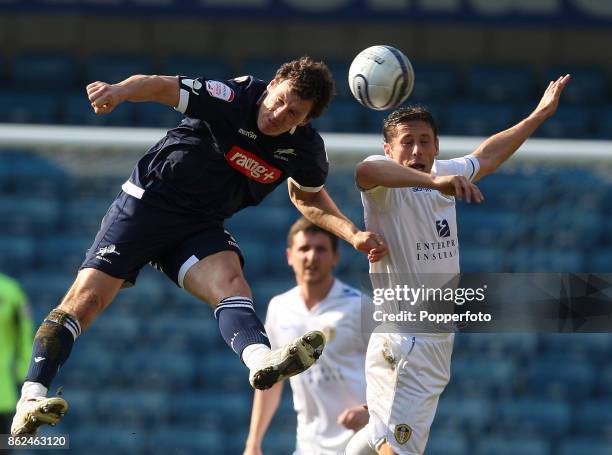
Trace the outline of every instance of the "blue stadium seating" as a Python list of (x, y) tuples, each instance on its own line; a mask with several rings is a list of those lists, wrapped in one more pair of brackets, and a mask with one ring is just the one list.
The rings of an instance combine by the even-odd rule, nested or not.
[(427, 447), (427, 455), (466, 455), (470, 453), (469, 444), (465, 436), (461, 432), (455, 431), (436, 431), (435, 429), (431, 432)]
[(117, 83), (134, 74), (155, 74), (154, 66), (149, 59), (140, 55), (105, 54), (91, 56), (87, 61), (85, 67), (85, 77), (86, 85), (95, 81), (100, 81), (110, 83)]
[(15, 123), (31, 123), (46, 124), (57, 123), (59, 120), (61, 103), (61, 98), (47, 92), (32, 92), (31, 90), (25, 93), (14, 91), (1, 90), (0, 93), (0, 122)]
[(161, 74), (168, 75), (180, 75), (190, 77), (204, 77), (212, 79), (219, 79), (223, 80), (238, 76), (240, 74), (232, 74), (232, 71), (222, 62), (211, 58), (187, 56), (171, 56), (163, 65)]
[(24, 236), (4, 235), (0, 237), (0, 270), (7, 274), (12, 275), (30, 270), (34, 265), (36, 256), (36, 247), (34, 239), (29, 236)]
[(436, 64), (414, 65), (415, 75), (415, 84), (411, 99), (417, 102), (435, 101), (446, 102), (451, 99), (455, 99), (458, 95), (459, 89), (459, 77), (455, 67), (450, 65)]
[(546, 432), (548, 435), (557, 437), (566, 434), (571, 423), (570, 405), (563, 401), (552, 401), (538, 395), (507, 400), (501, 400), (497, 402), (497, 412), (498, 418), (496, 426), (513, 432), (511, 434), (519, 434), (523, 435), (527, 432), (539, 433)]
[(550, 444), (546, 440), (532, 436), (518, 435), (514, 432), (509, 435), (489, 436), (482, 438), (478, 438), (476, 444), (475, 455), (514, 455), (518, 454), (531, 455), (550, 455)]
[(536, 131), (535, 136), (540, 136), (552, 138), (559, 138), (580, 139), (584, 138), (591, 139), (594, 132), (594, 109), (588, 106), (581, 106), (561, 105), (554, 116), (549, 119)]
[(123, 126), (127, 127), (136, 125), (136, 114), (139, 104), (131, 103), (123, 103), (117, 107), (109, 114), (99, 115), (95, 114), (87, 97), (85, 90), (78, 92), (73, 92), (66, 96), (62, 106), (63, 113), (62, 118), (63, 123), (72, 124)]
[(476, 66), (469, 70), (467, 77), (467, 96), (477, 101), (486, 102), (508, 102), (515, 103), (523, 100), (527, 100), (533, 98), (533, 82), (534, 78), (529, 69), (525, 67), (509, 66)]
[(508, 128), (514, 123), (517, 116), (515, 108), (511, 105), (495, 105), (465, 100), (457, 100), (452, 103), (448, 109), (445, 129), (443, 133), (457, 135), (488, 136)]
[[(441, 428), (457, 428), (461, 430), (478, 434), (490, 425), (494, 416), (491, 404), (487, 399), (475, 397), (451, 397), (444, 395), (440, 398), (438, 409), (436, 413), (436, 425)], [(457, 373), (453, 380), (457, 378), (462, 378), (461, 373)]]
[(29, 53), (16, 56), (11, 66), (11, 83), (15, 90), (27, 92), (33, 87), (39, 90), (50, 89), (54, 91), (73, 88), (80, 79), (80, 69), (74, 57), (69, 55), (58, 53)]
[(602, 104), (608, 97), (609, 92), (605, 73), (603, 69), (595, 67), (564, 67), (550, 67), (545, 70), (545, 80), (547, 86), (549, 80), (554, 80), (570, 72), (572, 79), (564, 91), (563, 96), (563, 102), (567, 103), (587, 105), (595, 105)]
[(588, 438), (573, 438), (561, 442), (559, 447), (555, 454), (562, 455), (587, 455), (591, 454), (604, 455), (612, 455), (612, 446), (609, 441), (601, 440), (595, 440)]

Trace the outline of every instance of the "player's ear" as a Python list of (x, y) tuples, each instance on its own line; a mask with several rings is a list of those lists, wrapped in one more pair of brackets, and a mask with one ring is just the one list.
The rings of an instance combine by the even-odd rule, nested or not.
[(439, 138), (436, 136), (434, 141), (436, 150), (435, 156), (438, 156), (439, 152)]
[(290, 248), (286, 248), (286, 254), (287, 262), (289, 266), (292, 266), (292, 257), (291, 250)]
[(267, 88), (268, 91), (275, 87), (278, 83), (279, 82), (275, 79), (273, 79), (268, 83)]
[(391, 145), (387, 142), (384, 142), (383, 144), (383, 148), (385, 156), (390, 157), (388, 158), (393, 158), (392, 153)]

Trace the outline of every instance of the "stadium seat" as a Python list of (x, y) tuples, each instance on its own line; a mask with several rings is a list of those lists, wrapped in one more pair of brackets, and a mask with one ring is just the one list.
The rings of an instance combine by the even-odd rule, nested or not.
[(333, 101), (336, 102), (343, 98), (348, 99), (352, 96), (350, 90), (347, 77), (351, 62), (347, 61), (342, 61), (333, 60), (329, 61), (325, 61), (332, 74), (335, 82), (336, 95), (340, 98)]
[(60, 211), (56, 201), (30, 197), (18, 197), (0, 198), (0, 215), (4, 221), (0, 225), (0, 232), (8, 234), (42, 234), (53, 232), (58, 226), (60, 218)]
[(91, 56), (86, 63), (85, 70), (85, 76), (86, 84), (96, 81), (101, 81), (109, 83), (116, 83), (121, 81), (134, 74), (155, 74), (154, 67), (149, 59), (140, 55), (104, 54)]
[(475, 455), (514, 455), (518, 454), (525, 455), (550, 455), (550, 444), (545, 439), (526, 435), (517, 436), (517, 432), (510, 435), (490, 436), (486, 436), (477, 439), (476, 446)]
[(493, 247), (493, 249), (507, 247), (517, 244), (523, 237), (527, 231), (528, 227), (525, 221), (521, 219), (519, 215), (509, 212), (511, 211), (492, 210), (483, 206), (478, 208), (466, 208), (457, 216), (459, 236), (462, 246), (483, 247), (481, 246)]
[(459, 79), (457, 71), (453, 66), (440, 64), (415, 64), (414, 67), (416, 77), (413, 92), (410, 98), (411, 102), (420, 103), (431, 101), (445, 102), (456, 98), (458, 94)]
[(605, 437), (612, 434), (612, 414), (610, 411), (612, 408), (612, 400), (600, 400), (602, 399), (580, 403), (575, 414), (573, 426), (578, 432), (586, 436), (601, 437)]
[(502, 130), (506, 129), (514, 123), (516, 119), (516, 109), (510, 105), (494, 105), (463, 100), (457, 100), (449, 106), (447, 113), (447, 124), (444, 132), (448, 134), (474, 136), (489, 136)]
[(428, 442), (426, 451), (427, 455), (467, 455), (470, 453), (468, 441), (462, 433), (455, 431), (440, 431), (432, 430)]
[(240, 75), (251, 75), (266, 82), (271, 81), (274, 77), (277, 69), (286, 61), (290, 61), (292, 59), (269, 59), (263, 58), (261, 59), (249, 59), (244, 62), (243, 66), (239, 69)]
[(172, 56), (163, 64), (161, 73), (165, 75), (180, 75), (193, 78), (198, 77), (205, 77), (209, 79), (218, 79), (223, 80), (238, 76), (240, 74), (233, 74), (226, 64), (213, 57), (193, 56)]
[(332, 102), (330, 106), (320, 118), (314, 120), (313, 124), (317, 130), (325, 132), (360, 132), (363, 126), (365, 113), (365, 108), (356, 101), (352, 99), (337, 99)]
[(85, 90), (81, 92), (73, 92), (66, 96), (62, 109), (63, 113), (62, 118), (63, 123), (72, 124), (98, 125), (119, 126), (123, 126), (127, 127), (136, 125), (136, 114), (139, 104), (135, 103), (123, 103), (117, 107), (109, 114), (99, 115), (95, 114), (88, 99)]
[(156, 103), (136, 103), (135, 105), (136, 121), (137, 125), (145, 127), (159, 127), (167, 129), (173, 128), (177, 126), (183, 118), (183, 114), (168, 106)]
[(107, 453), (119, 454), (124, 455), (138, 453), (145, 447), (149, 438), (144, 430), (116, 423), (96, 424), (86, 424), (78, 426), (78, 430), (70, 434), (70, 449), (80, 453), (87, 453), (93, 455), (101, 455)]
[(590, 454), (605, 455), (612, 455), (612, 446), (609, 441), (603, 440), (596, 440), (589, 438), (573, 438), (571, 439), (567, 439), (561, 442), (555, 455), (586, 455)]
[(14, 90), (26, 92), (33, 88), (40, 90), (45, 90), (49, 89), (55, 91), (69, 89), (75, 87), (80, 80), (80, 69), (74, 57), (66, 54), (52, 53), (28, 53), (16, 56), (12, 64), (10, 79)]
[(58, 123), (60, 120), (60, 108), (62, 100), (59, 96), (45, 92), (32, 93), (32, 90), (25, 93), (4, 91), (0, 91), (0, 122), (17, 123), (26, 123), (49, 124)]
[[(442, 428), (458, 428), (470, 432), (479, 433), (490, 424), (493, 417), (493, 410), (490, 402), (483, 398), (471, 397), (451, 397), (443, 395), (440, 399), (436, 415), (437, 424)], [(451, 375), (453, 381), (461, 380), (462, 376), (461, 371)]]
[(563, 103), (579, 104), (584, 105), (595, 105), (602, 104), (608, 97), (608, 88), (606, 74), (602, 68), (594, 67), (552, 67), (545, 70), (544, 86), (548, 85), (548, 80), (555, 80), (559, 77), (567, 73), (571, 73), (571, 80), (564, 91), (563, 96)]
[[(596, 383), (596, 375), (595, 370), (590, 362), (584, 360), (574, 359), (567, 359), (569, 357), (557, 355), (553, 357), (541, 358), (531, 364), (528, 368), (527, 373), (529, 386), (531, 392), (544, 396), (557, 397), (579, 401), (583, 400), (592, 394), (595, 389)], [(574, 343), (572, 337), (565, 336), (568, 345)], [(563, 362), (564, 368), (557, 368)]]
[(169, 453), (203, 453), (218, 454), (225, 453), (225, 444), (223, 436), (220, 432), (203, 430), (196, 426), (189, 427), (185, 425), (180, 426), (166, 426), (163, 431), (154, 432), (150, 434), (146, 446), (146, 452), (155, 455), (165, 455)]
[(527, 67), (507, 66), (477, 66), (470, 69), (467, 75), (467, 95), (475, 101), (480, 102), (517, 102), (523, 100), (527, 100), (533, 98), (533, 76)]
[(85, 198), (79, 199), (75, 198), (71, 198), (68, 203), (65, 209), (65, 215), (64, 222), (68, 224), (64, 227), (70, 232), (76, 233), (90, 237), (92, 243), (96, 232), (100, 229), (100, 224), (112, 201), (107, 199), (99, 198)]
[[(482, 247), (471, 248), (469, 247), (462, 247), (460, 253), (460, 260), (461, 266), (460, 270), (463, 272), (501, 272), (505, 271), (504, 256), (504, 250), (500, 248)], [(460, 244), (470, 244), (469, 240), (464, 241), (460, 233)]]
[(526, 357), (536, 353), (538, 346), (538, 337), (532, 333), (464, 333), (456, 335), (455, 341), (456, 351), (470, 353), (477, 355), (502, 356), (506, 358), (514, 356), (522, 356)]
[(517, 370), (512, 360), (504, 358), (494, 358), (482, 359), (471, 356), (464, 355), (454, 359), (451, 366), (452, 372), (451, 376), (455, 386), (460, 387), (465, 390), (472, 390), (476, 388), (482, 388), (491, 391), (506, 391), (511, 390), (516, 381)]
[(42, 266), (52, 271), (64, 271), (69, 274), (76, 274), (80, 265), (84, 261), (86, 252), (92, 243), (93, 239), (88, 236), (78, 236), (55, 235), (49, 236), (42, 239), (39, 244), (40, 257), (39, 259)]
[(612, 139), (612, 105), (608, 104), (600, 111), (596, 113), (595, 118), (595, 127), (596, 131), (594, 136), (599, 139)]
[(62, 196), (67, 186), (66, 182), (68, 177), (66, 170), (46, 155), (21, 151), (6, 151), (1, 154), (0, 167), (0, 191), (20, 195), (47, 199), (53, 196)]
[(592, 108), (588, 106), (574, 106), (561, 104), (554, 116), (550, 118), (536, 130), (535, 136), (539, 136), (551, 138), (587, 139), (591, 139), (594, 133), (594, 112)]
[(496, 429), (510, 431), (514, 434), (520, 434), (534, 432), (541, 434), (545, 434), (551, 437), (557, 437), (566, 434), (571, 423), (570, 405), (562, 401), (555, 401), (543, 399), (538, 395), (530, 397), (523, 395), (521, 398), (504, 399), (497, 402), (497, 412)]
[(36, 253), (35, 239), (30, 236), (1, 235), (0, 238), (0, 269), (3, 273), (11, 275), (30, 270), (34, 267), (35, 261), (38, 255)]
[(58, 305), (74, 280), (74, 276), (63, 273), (55, 273), (38, 271), (23, 274), (19, 276), (19, 280), (33, 305), (32, 306), (35, 321), (41, 321), (48, 314), (50, 310)]

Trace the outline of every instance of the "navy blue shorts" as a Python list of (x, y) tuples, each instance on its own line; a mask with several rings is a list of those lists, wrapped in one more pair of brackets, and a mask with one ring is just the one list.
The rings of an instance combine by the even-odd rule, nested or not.
[(127, 285), (134, 284), (141, 268), (148, 263), (163, 272), (179, 286), (183, 287), (183, 279), (190, 267), (200, 260), (210, 255), (226, 250), (235, 251), (244, 265), (244, 260), (237, 242), (222, 226), (211, 224), (186, 215), (170, 211), (144, 202), (121, 191), (102, 220), (101, 226), (92, 245), (86, 254), (86, 258), (81, 267), (98, 269), (114, 277), (124, 279)]

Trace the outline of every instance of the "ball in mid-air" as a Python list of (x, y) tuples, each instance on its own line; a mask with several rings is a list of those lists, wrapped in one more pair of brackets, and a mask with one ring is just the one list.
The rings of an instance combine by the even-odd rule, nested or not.
[(361, 51), (354, 59), (349, 70), (348, 80), (350, 89), (354, 97), (363, 105), (371, 109), (380, 110), (392, 109), (398, 106), (411, 94), (414, 84), (414, 73), (411, 63), (403, 53), (394, 47), (383, 45), (376, 45)]

